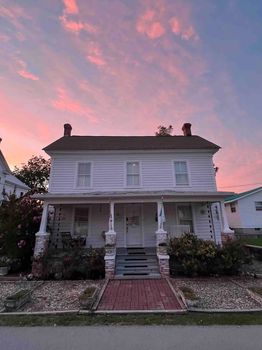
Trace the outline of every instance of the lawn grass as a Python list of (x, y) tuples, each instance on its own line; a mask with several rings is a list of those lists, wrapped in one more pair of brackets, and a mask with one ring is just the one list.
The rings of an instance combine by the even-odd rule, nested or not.
[(117, 315), (52, 315), (54, 316), (46, 315), (41, 316), (33, 315), (0, 315), (0, 326), (17, 326), (21, 327), (26, 326), (76, 326), (121, 325), (262, 325), (262, 312), (257, 312), (255, 313), (238, 313), (218, 314), (192, 313), (181, 315), (161, 314), (157, 314)]
[(257, 237), (259, 238), (245, 238), (243, 241), (243, 243), (257, 246), (262, 247), (262, 237)]

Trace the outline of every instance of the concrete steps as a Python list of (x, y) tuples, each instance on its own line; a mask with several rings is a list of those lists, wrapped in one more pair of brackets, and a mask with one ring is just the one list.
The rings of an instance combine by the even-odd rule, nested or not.
[(152, 247), (153, 248), (139, 248), (136, 247), (132, 248), (117, 248), (116, 265), (116, 271), (115, 278), (121, 279), (134, 278), (160, 278), (159, 268), (156, 253), (156, 249)]

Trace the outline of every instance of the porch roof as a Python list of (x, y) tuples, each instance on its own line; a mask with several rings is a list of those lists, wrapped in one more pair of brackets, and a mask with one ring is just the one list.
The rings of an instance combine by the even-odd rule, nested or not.
[(194, 191), (180, 191), (164, 190), (162, 191), (100, 191), (84, 193), (54, 193), (38, 194), (34, 195), (34, 198), (49, 202), (56, 203), (79, 203), (96, 202), (100, 202), (109, 203), (110, 201), (123, 202), (136, 200), (140, 202), (149, 202), (156, 201), (162, 198), (164, 202), (172, 201), (173, 202), (179, 202), (183, 201), (190, 202), (201, 202), (205, 201), (210, 202), (220, 201), (233, 194), (232, 192), (226, 192), (216, 191), (208, 192), (202, 191), (198, 192)]

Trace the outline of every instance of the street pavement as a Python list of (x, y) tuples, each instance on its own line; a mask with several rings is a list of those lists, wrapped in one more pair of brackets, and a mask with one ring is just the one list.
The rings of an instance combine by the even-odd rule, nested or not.
[(233, 350), (262, 350), (262, 326), (110, 326), (70, 327), (53, 327), (0, 327), (0, 350), (87, 350), (135, 350), (177, 350), (175, 349), (184, 350), (224, 350), (228, 349)]

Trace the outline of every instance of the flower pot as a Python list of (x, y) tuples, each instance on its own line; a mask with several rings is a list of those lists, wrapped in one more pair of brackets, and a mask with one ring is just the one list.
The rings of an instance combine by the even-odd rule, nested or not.
[(4, 276), (8, 274), (9, 268), (9, 266), (0, 266), (0, 276)]
[(98, 289), (96, 287), (90, 296), (86, 296), (85, 293), (85, 292), (80, 295), (79, 300), (80, 305), (82, 309), (91, 309), (97, 297), (98, 293)]

